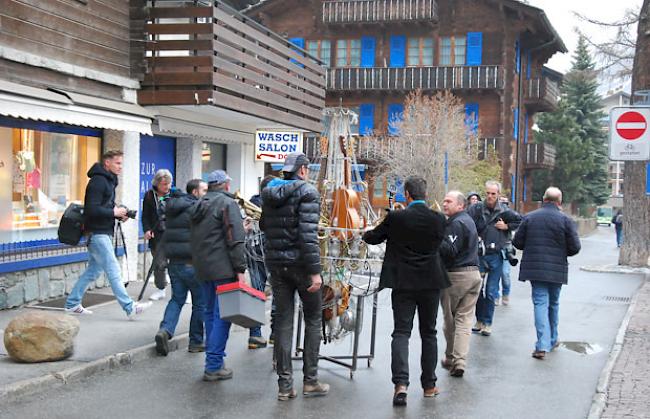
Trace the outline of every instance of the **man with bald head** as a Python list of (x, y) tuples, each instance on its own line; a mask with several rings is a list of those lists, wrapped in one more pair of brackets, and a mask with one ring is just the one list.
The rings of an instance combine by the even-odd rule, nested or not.
[(482, 282), (479, 271), (478, 244), (478, 235), (474, 221), (465, 210), (466, 198), (460, 191), (449, 191), (443, 201), (443, 212), (448, 217), (446, 225), (444, 239), (439, 249), (447, 270), (451, 286), (443, 290), (441, 296), (441, 301), (444, 317), (444, 333), (446, 341), (445, 357), (441, 363), (443, 367), (450, 370), (450, 375), (454, 377), (462, 377), (465, 371), (471, 333), (472, 322), (475, 314), (475, 309)]
[(561, 212), (562, 192), (557, 187), (549, 187), (543, 197), (543, 207), (526, 215), (515, 235), (513, 242), (514, 246), (523, 251), (519, 277), (519, 281), (530, 281), (531, 285), (537, 341), (532, 356), (542, 361), (546, 354), (558, 346), (559, 298), (562, 285), (568, 282), (568, 266), (567, 257), (575, 255), (580, 251), (581, 246), (574, 221), (569, 217)]

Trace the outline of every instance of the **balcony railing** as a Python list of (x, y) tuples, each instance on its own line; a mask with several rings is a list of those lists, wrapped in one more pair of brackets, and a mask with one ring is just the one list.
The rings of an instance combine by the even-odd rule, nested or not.
[(146, 47), (147, 70), (138, 95), (139, 103), (145, 105), (212, 105), (287, 125), (316, 132), (322, 129), (321, 119), (325, 101), (325, 70), (316, 59), (283, 38), (224, 4), (221, 0), (216, 0), (207, 6), (174, 7), (178, 2), (156, 2), (148, 9), (149, 15), (145, 30), (151, 38)]
[(434, 22), (438, 20), (437, 5), (436, 0), (341, 0), (339, 1), (324, 1), (322, 7), (322, 21), (327, 24), (371, 23), (394, 22)]
[(525, 161), (526, 169), (534, 170), (537, 169), (552, 169), (555, 165), (556, 150), (554, 146), (547, 144), (528, 143), (526, 146), (526, 156)]
[(525, 94), (524, 98), (527, 105), (534, 107), (538, 111), (554, 111), (557, 107), (560, 95), (560, 90), (558, 84), (546, 77), (527, 80)]
[[(355, 143), (355, 151), (357, 159), (362, 162), (370, 162), (378, 160), (389, 159), (394, 153), (395, 147), (399, 146), (399, 137), (385, 137), (380, 139), (374, 138), (360, 137)], [(467, 152), (479, 160), (483, 160), (491, 153), (497, 153), (503, 137), (490, 137), (488, 138), (477, 138), (472, 140), (467, 146)]]
[(327, 89), (337, 91), (384, 90), (411, 90), (482, 89), (504, 89), (503, 72), (501, 66), (431, 66), (427, 67), (403, 67), (399, 68), (377, 67), (329, 68), (327, 72)]

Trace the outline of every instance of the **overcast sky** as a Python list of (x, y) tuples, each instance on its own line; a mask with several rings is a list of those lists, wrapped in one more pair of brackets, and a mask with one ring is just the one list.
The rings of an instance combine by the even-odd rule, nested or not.
[(573, 15), (574, 11), (595, 19), (606, 21), (612, 21), (621, 19), (626, 9), (641, 7), (642, 0), (529, 0), (531, 5), (544, 9), (551, 23), (560, 35), (569, 50), (567, 54), (556, 53), (546, 65), (558, 71), (565, 72), (569, 70), (571, 63), (571, 58), (576, 46), (578, 37), (575, 31), (576, 26), (595, 40), (605, 39), (603, 29), (579, 20)]

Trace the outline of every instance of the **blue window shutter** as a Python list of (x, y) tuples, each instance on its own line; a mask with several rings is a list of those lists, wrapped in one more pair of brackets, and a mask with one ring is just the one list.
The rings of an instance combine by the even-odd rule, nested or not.
[(527, 183), (526, 185), (527, 180), (527, 176), (525, 174), (523, 177), (523, 195), (522, 193), (523, 200), (525, 203), (527, 196)]
[(516, 107), (513, 112), (513, 135), (514, 139), (518, 142), (519, 140), (518, 136), (519, 126), (519, 111)]
[(513, 173), (511, 176), (511, 198), (510, 200), (514, 207), (515, 199), (516, 181), (515, 175)]
[(516, 39), (515, 43), (516, 65), (515, 72), (518, 74), (520, 70), (521, 64), (521, 56), (520, 41)]
[(482, 32), (468, 32), (466, 40), (467, 44), (466, 57), (466, 65), (475, 66), (482, 65), (482, 46), (483, 36)]
[(465, 122), (468, 129), (471, 133), (475, 134), (478, 132), (479, 120), (479, 103), (467, 103), (465, 106), (465, 112), (466, 118)]
[(388, 131), (390, 135), (399, 135), (399, 128), (393, 125), (394, 122), (403, 120), (404, 105), (400, 103), (401, 104), (388, 104)]
[[(305, 42), (304, 38), (289, 38), (289, 41), (298, 47), (302, 49), (306, 48), (305, 47)], [(303, 67), (305, 66), (292, 59), (290, 61), (297, 64), (298, 66)], [(298, 52), (299, 56), (304, 54), (302, 52)]]
[(375, 104), (359, 104), (359, 135), (367, 135), (373, 131), (374, 127), (374, 114)]
[(369, 37), (365, 36), (361, 38), (361, 67), (375, 67), (375, 49), (376, 41), (374, 37)]
[(529, 117), (528, 113), (525, 113), (524, 118), (524, 124), (525, 122), (524, 131), (524, 144), (526, 144), (528, 143), (529, 129)]
[(531, 77), (531, 59), (532, 57), (531, 52), (529, 49), (526, 53), (527, 57), (527, 64), (526, 75), (526, 79), (530, 79)]
[(392, 35), (390, 38), (390, 67), (405, 67), (406, 42), (406, 36), (400, 35)]

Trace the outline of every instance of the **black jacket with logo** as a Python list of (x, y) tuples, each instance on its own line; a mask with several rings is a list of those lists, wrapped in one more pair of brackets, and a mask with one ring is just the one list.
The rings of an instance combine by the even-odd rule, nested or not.
[(447, 268), (449, 269), (479, 265), (478, 252), (478, 233), (474, 222), (464, 209), (448, 218), (445, 230), (445, 236), (440, 248), (440, 252)]
[(115, 224), (114, 210), (115, 204), (115, 190), (118, 184), (118, 177), (104, 168), (101, 163), (96, 163), (88, 170), (87, 175), (90, 179), (86, 189), (84, 203), (84, 231), (92, 233), (113, 235)]
[(192, 263), (192, 252), (190, 242), (190, 234), (191, 215), (192, 207), (199, 201), (194, 195), (183, 193), (179, 191), (174, 191), (171, 195), (166, 204), (165, 212), (166, 216), (166, 229), (164, 237), (164, 242), (165, 254), (171, 263)]

